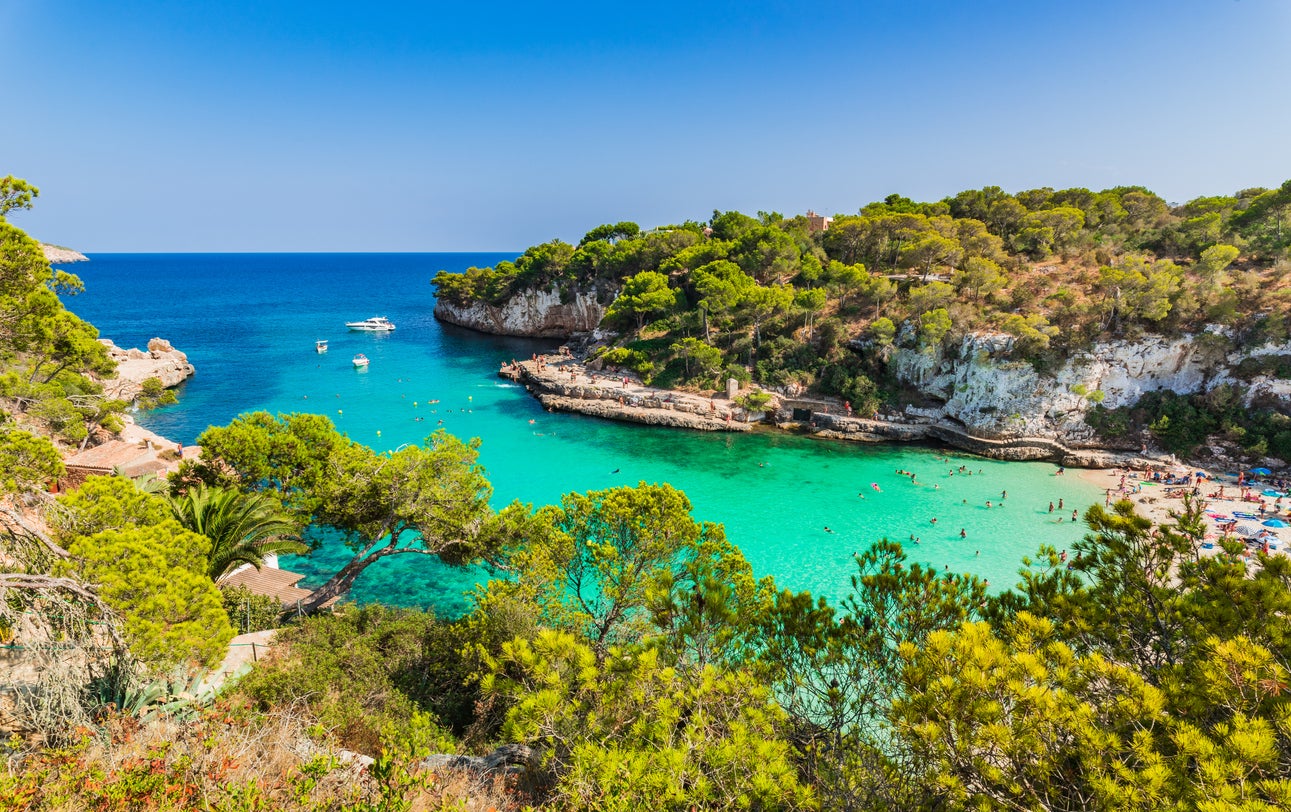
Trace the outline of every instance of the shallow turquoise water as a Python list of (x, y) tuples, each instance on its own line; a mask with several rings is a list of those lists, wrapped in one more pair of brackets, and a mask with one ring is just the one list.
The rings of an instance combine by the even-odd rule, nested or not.
[[(1096, 487), (1041, 463), (1003, 463), (924, 447), (851, 445), (775, 433), (723, 435), (629, 425), (545, 411), (520, 388), (495, 376), (500, 363), (555, 344), (484, 336), (436, 323), (429, 279), (436, 271), (492, 263), (506, 255), (95, 255), (92, 262), (70, 267), (84, 278), (88, 291), (68, 304), (123, 346), (139, 346), (158, 334), (188, 353), (199, 374), (180, 390), (180, 405), (139, 417), (141, 423), (188, 444), (208, 425), (224, 423), (245, 410), (306, 411), (327, 414), (347, 435), (380, 451), (419, 441), (440, 425), (460, 437), (482, 437), (481, 460), (493, 485), (496, 507), (516, 499), (537, 504), (555, 502), (562, 493), (644, 482), (667, 482), (688, 493), (697, 518), (721, 522), (759, 575), (770, 574), (784, 587), (838, 597), (847, 589), (854, 554), (883, 536), (905, 542), (912, 557), (940, 568), (978, 573), (998, 587), (1014, 583), (1021, 558), (1047, 542), (1063, 548), (1083, 534), (1069, 516), (1102, 496)], [(462, 592), (483, 575), (477, 570), (450, 570), (419, 555), (384, 560), (363, 574), (351, 595), (358, 600), (462, 610)], [(309, 558), (284, 559), (283, 566), (308, 574), (306, 585), (323, 582), (346, 558), (344, 547), (331, 543)], [(387, 314), (399, 327), (391, 336), (347, 332), (344, 321)], [(355, 371), (350, 358), (360, 351), (372, 360), (367, 371)], [(331, 340), (330, 352), (319, 356), (312, 345), (320, 337)], [(1048, 502), (1064, 499), (1065, 512), (1049, 514)], [(898, 469), (916, 472), (918, 485), (894, 472)], [(948, 474), (964, 464), (974, 475)]]

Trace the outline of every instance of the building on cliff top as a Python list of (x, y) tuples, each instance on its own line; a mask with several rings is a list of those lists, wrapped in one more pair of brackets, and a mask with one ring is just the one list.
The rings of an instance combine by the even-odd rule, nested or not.
[(835, 218), (816, 214), (813, 210), (808, 210), (806, 216), (810, 233), (827, 231)]

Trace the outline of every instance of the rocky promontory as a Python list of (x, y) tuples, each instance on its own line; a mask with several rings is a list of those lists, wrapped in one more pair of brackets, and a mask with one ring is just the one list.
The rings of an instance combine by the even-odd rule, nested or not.
[(731, 403), (688, 393), (656, 389), (643, 384), (632, 376), (602, 374), (588, 368), (569, 356), (537, 356), (532, 360), (503, 365), (498, 374), (521, 384), (549, 410), (571, 412), (635, 423), (710, 431), (742, 432), (751, 430), (751, 424), (745, 421), (746, 415)]
[(821, 438), (865, 443), (922, 442), (942, 444), (991, 458), (1013, 461), (1047, 460), (1070, 467), (1107, 468), (1128, 465), (1145, 468), (1167, 468), (1179, 462), (1167, 455), (1120, 452), (1100, 447), (1096, 443), (1076, 441), (1069, 444), (1052, 436), (1004, 435), (996, 436), (964, 426), (944, 415), (898, 414), (864, 417), (849, 414), (844, 403), (829, 400), (804, 398), (769, 392), (771, 399), (764, 412), (750, 413), (725, 396), (715, 396), (649, 387), (630, 374), (599, 372), (564, 352), (502, 365), (498, 375), (520, 383), (549, 410), (571, 412), (626, 422), (709, 431), (745, 432), (760, 424)]
[(613, 420), (704, 431), (750, 431), (758, 423), (821, 438), (859, 443), (939, 443), (1003, 461), (1046, 460), (1073, 467), (1168, 467), (1177, 462), (1172, 457), (1110, 451), (1090, 445), (1067, 445), (1049, 436), (1005, 436), (1001, 438), (979, 434), (947, 420), (901, 414), (878, 417), (852, 416), (843, 403), (773, 394), (765, 412), (749, 413), (725, 396), (659, 389), (645, 385), (630, 374), (597, 372), (570, 355), (540, 355), (532, 359), (503, 365), (497, 374), (519, 383), (549, 411), (578, 413)]
[(64, 264), (84, 261), (88, 261), (88, 257), (81, 253), (71, 249), (53, 245), (41, 243), (41, 248), (47, 261), (53, 264)]
[(500, 306), (478, 300), (463, 305), (444, 296), (437, 298), (433, 314), (438, 320), (489, 334), (543, 338), (564, 338), (578, 332), (588, 332), (598, 328), (607, 308), (596, 291), (578, 291), (562, 294), (559, 285), (544, 289), (526, 289), (518, 292)]
[(154, 338), (148, 342), (146, 351), (135, 348), (123, 349), (108, 339), (100, 339), (117, 363), (117, 373), (115, 378), (104, 381), (105, 392), (109, 397), (132, 402), (141, 391), (143, 382), (151, 378), (158, 378), (164, 387), (169, 388), (176, 386), (194, 375), (196, 370), (188, 361), (186, 354), (176, 349), (166, 339)]

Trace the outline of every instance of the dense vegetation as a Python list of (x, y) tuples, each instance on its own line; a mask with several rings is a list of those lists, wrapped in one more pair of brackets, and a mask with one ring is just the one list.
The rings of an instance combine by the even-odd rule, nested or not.
[(1176, 335), (1218, 324), (1215, 340), (1231, 348), (1287, 339), (1291, 287), (1287, 283), (1291, 228), (1291, 180), (1275, 190), (1253, 189), (1171, 205), (1144, 188), (1033, 190), (1010, 194), (996, 187), (967, 191), (934, 203), (918, 203), (896, 195), (835, 218), (827, 230), (815, 230), (807, 217), (715, 211), (707, 224), (691, 222), (641, 232), (633, 222), (600, 226), (574, 246), (556, 240), (532, 247), (514, 262), (434, 277), (440, 296), (455, 302), (501, 302), (520, 289), (555, 286), (565, 293), (596, 290), (610, 304), (606, 323), (621, 329), (622, 341), (611, 360), (663, 385), (712, 387), (720, 372), (769, 387), (799, 386), (849, 399), (863, 415), (900, 396), (885, 367), (894, 347), (949, 348), (965, 333), (986, 329), (1015, 335), (1013, 355), (1043, 367), (1099, 339), (1153, 333)]
[(1245, 404), (1240, 388), (1225, 383), (1207, 392), (1183, 396), (1168, 391), (1148, 393), (1134, 405), (1108, 409), (1098, 406), (1086, 418), (1105, 437), (1140, 436), (1145, 429), (1166, 449), (1187, 458), (1194, 456), (1200, 446), (1214, 436), (1243, 449), (1254, 458), (1274, 457), (1291, 461), (1291, 417), (1273, 404), (1256, 404), (1254, 409)]
[[(852, 590), (837, 606), (777, 589), (770, 579), (756, 579), (718, 526), (693, 522), (686, 497), (668, 487), (643, 485), (569, 496), (543, 509), (514, 504), (490, 520), (509, 540), (510, 577), (479, 588), (472, 613), (456, 620), (376, 607), (307, 619), (282, 631), (276, 657), (258, 666), (214, 712), (192, 711), (206, 745), (178, 731), (166, 747), (117, 718), (107, 733), (153, 743), (119, 743), (96, 757), (87, 738), (27, 758), (25, 771), (0, 779), (0, 789), (28, 809), (59, 799), (98, 806), (127, 794), (136, 804), (171, 810), (199, 796), (218, 809), (385, 809), (415, 802), (435, 808), (679, 809), (1276, 810), (1291, 804), (1291, 626), (1291, 567), (1283, 556), (1247, 558), (1241, 544), (1227, 541), (1218, 557), (1200, 556), (1204, 526), (1199, 510), (1188, 509), (1169, 527), (1154, 528), (1125, 502), (1086, 512), (1091, 534), (1064, 555), (1043, 547), (1015, 589), (993, 598), (975, 577), (940, 573), (907, 561), (899, 545), (883, 542), (857, 557)], [(413, 765), (428, 752), (487, 752), (501, 744), (518, 745), (524, 772), (487, 776), (446, 796), (443, 783)], [(287, 760), (281, 751), (308, 738), (378, 756), (370, 770), (339, 787), (337, 776), (351, 775), (341, 760)], [(265, 743), (219, 763), (208, 755), (252, 739)]]
[[(242, 740), (294, 725), (292, 735), (376, 756), (350, 807), (438, 798), (414, 761), (429, 752), (487, 753), (504, 744), (525, 767), (460, 791), (502, 809), (534, 804), (563, 809), (1136, 809), (1273, 810), (1291, 804), (1291, 562), (1224, 541), (1219, 556), (1201, 555), (1206, 525), (1192, 506), (1170, 526), (1154, 528), (1125, 502), (1085, 513), (1091, 534), (1068, 551), (1041, 548), (1014, 589), (994, 597), (975, 576), (941, 573), (908, 561), (899, 545), (881, 541), (857, 556), (851, 591), (836, 605), (778, 589), (770, 578), (757, 578), (717, 524), (695, 522), (686, 496), (666, 485), (642, 485), (567, 495), (555, 506), (470, 510), (465, 530), (432, 497), (398, 489), (367, 518), (398, 516), (440, 527), (440, 538), (471, 538), (455, 562), (487, 559), (507, 573), (477, 589), (470, 614), (456, 620), (374, 607), (304, 620), (282, 631), (276, 654), (240, 683), (217, 721), (223, 737)], [(186, 604), (205, 629), (225, 628), (218, 599), (204, 598), (206, 539), (178, 528), (166, 501), (117, 478), (104, 478), (63, 500), (57, 538), (77, 551), (68, 563), (121, 619), (122, 637), (137, 662), (210, 662), (230, 632), (207, 634), (166, 613)], [(264, 763), (238, 780), (187, 773), (179, 759), (195, 760), (189, 740), (148, 757), (150, 784), (119, 762), (108, 780), (72, 790), (68, 784), (96, 762), (75, 736), (63, 750), (27, 758), (37, 784), (22, 774), (1, 785), (42, 803), (56, 790), (89, 803), (106, 787), (140, 792), (164, 809), (167, 787), (216, 799), (221, 809), (255, 809), (246, 792), (284, 809), (316, 808), (313, 792), (345, 769), (340, 761), (288, 767)], [(345, 440), (321, 418), (252, 416), (229, 430), (224, 474), (242, 491), (325, 514), (338, 496), (325, 475)], [(160, 577), (144, 579), (137, 567), (112, 575), (97, 568), (103, 559), (146, 562)], [(475, 483), (470, 445), (460, 444), (453, 474)], [(358, 495), (389, 488), (378, 470), (348, 487)], [(119, 691), (121, 707), (159, 712)], [(306, 768), (315, 782), (303, 793), (297, 779)], [(379, 455), (397, 469), (398, 454)]]
[[(0, 643), (36, 659), (8, 710), (29, 738), (13, 738), (0, 789), (3, 808), (260, 810), (569, 809), (1251, 810), (1291, 808), (1291, 561), (1223, 541), (1216, 556), (1201, 554), (1206, 525), (1193, 505), (1166, 527), (1153, 527), (1126, 502), (1087, 511), (1088, 536), (1067, 552), (1041, 547), (1012, 590), (993, 596), (979, 579), (911, 564), (899, 545), (879, 540), (856, 557), (851, 589), (836, 605), (757, 577), (718, 524), (694, 521), (686, 495), (664, 484), (568, 494), (556, 505), (492, 507), (476, 444), (436, 432), (420, 446), (379, 454), (346, 438), (323, 416), (251, 414), (205, 433), (203, 458), (155, 488), (116, 477), (92, 478), (74, 493), (53, 497), (45, 485), (63, 472), (54, 438), (77, 439), (41, 417), (36, 398), (0, 426)], [(1170, 209), (1142, 190), (1005, 196), (987, 190), (922, 207), (894, 197), (818, 235), (779, 217), (730, 215), (643, 235), (624, 222), (594, 231), (582, 245), (474, 274), (503, 290), (515, 280), (578, 284), (612, 275), (570, 276), (553, 257), (638, 257), (611, 312), (635, 338), (613, 351), (650, 373), (697, 381), (726, 367), (847, 392), (877, 392), (876, 349), (905, 340), (934, 343), (974, 324), (1032, 329), (1053, 345), (1098, 335), (1185, 328), (1219, 316), (1188, 305), (1209, 268), (1239, 303), (1228, 322), (1236, 336), (1275, 336), (1281, 298), (1283, 189)], [(302, 545), (296, 532), (307, 525), (343, 533), (355, 555), (310, 605), (340, 593), (364, 569), (391, 555), (432, 555), (451, 565), (486, 564), (496, 577), (475, 590), (470, 613), (457, 619), (371, 607), (288, 622), (272, 655), (217, 700), (195, 679), (221, 659), (235, 630), (289, 621), (245, 593), (222, 595), (215, 583), (230, 567)], [(3, 262), (30, 272), (5, 277), (0, 299), (7, 380), (49, 378), (51, 403), (92, 382), (68, 344), (39, 342), (49, 323), (72, 324), (48, 300), (59, 280), (9, 230)], [(1214, 403), (1160, 396), (1135, 412), (1102, 412), (1111, 432), (1140, 421), (1168, 443), (1191, 443), (1214, 427), (1283, 444), (1285, 428), (1238, 406), (1234, 390), (1216, 391)], [(1120, 294), (1013, 302), (1011, 289), (1046, 290), (1061, 274), (1033, 264), (1047, 251), (1068, 252), (1055, 267), (1106, 279), (1133, 265), (1145, 280), (1176, 278), (1147, 319), (1122, 276)], [(911, 244), (953, 239), (960, 249), (999, 267), (1001, 287), (965, 281), (968, 259), (909, 254)], [(524, 769), (473, 774), (442, 759), (424, 768), (428, 753), (501, 753)], [(29, 203), (26, 186), (8, 178), (0, 202)], [(859, 238), (850, 256), (832, 242), (850, 223)], [(1286, 359), (1267, 357), (1243, 375), (1281, 370)], [(1116, 259), (1092, 271), (1080, 263), (1103, 249)], [(338, 757), (338, 747), (374, 758), (364, 768)], [(897, 219), (931, 229), (879, 235)], [(1075, 310), (1083, 314), (1059, 335), (1052, 329)], [(872, 352), (847, 347), (861, 329)]]
[(76, 294), (83, 288), (77, 276), (50, 268), (38, 243), (6, 220), (11, 212), (30, 208), (39, 190), (20, 179), (8, 176), (0, 178), (0, 424), (16, 423), (68, 442), (84, 445), (97, 433), (103, 436), (120, 428), (119, 414), (129, 405), (106, 397), (95, 376), (112, 376), (116, 367), (98, 338), (97, 330), (67, 310), (58, 296)]

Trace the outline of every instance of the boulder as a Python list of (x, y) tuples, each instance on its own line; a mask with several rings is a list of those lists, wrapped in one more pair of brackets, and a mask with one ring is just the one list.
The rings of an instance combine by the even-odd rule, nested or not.
[(175, 349), (170, 342), (160, 338), (153, 338), (148, 343), (148, 353), (136, 348), (122, 349), (107, 339), (99, 339), (107, 348), (110, 355), (117, 363), (116, 378), (104, 381), (105, 393), (110, 397), (132, 402), (141, 392), (143, 381), (157, 377), (165, 388), (175, 387), (195, 374), (195, 369), (188, 361), (186, 354)]

